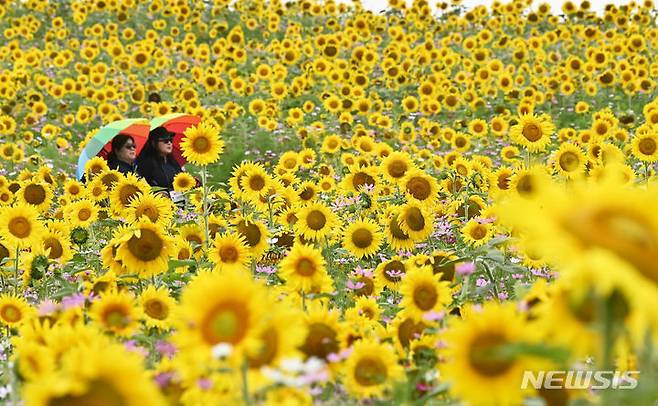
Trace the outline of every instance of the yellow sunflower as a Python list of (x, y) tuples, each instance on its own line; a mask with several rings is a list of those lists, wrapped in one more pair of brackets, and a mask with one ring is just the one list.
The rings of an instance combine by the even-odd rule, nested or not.
[(99, 299), (94, 301), (89, 313), (93, 321), (100, 327), (105, 330), (121, 336), (130, 336), (139, 326), (139, 322), (141, 314), (140, 310), (136, 305), (134, 297), (129, 292), (120, 292), (112, 290), (102, 293)]
[(49, 184), (42, 182), (27, 181), (21, 185), (20, 189), (15, 194), (17, 200), (23, 204), (35, 207), (38, 211), (43, 212), (47, 210), (52, 203), (53, 192)]
[(302, 235), (305, 239), (318, 241), (329, 235), (339, 224), (338, 216), (327, 207), (323, 203), (315, 202), (307, 205), (301, 208), (296, 215), (297, 220), (294, 225), (296, 232)]
[(175, 191), (180, 192), (185, 192), (195, 187), (196, 185), (196, 180), (193, 176), (186, 172), (181, 172), (175, 176), (173, 182), (173, 187)]
[(176, 306), (176, 302), (169, 294), (168, 289), (164, 286), (157, 288), (150, 284), (140, 295), (139, 300), (141, 308), (142, 319), (148, 327), (152, 327), (163, 330), (168, 330), (171, 326), (171, 321)]
[(574, 144), (566, 143), (562, 143), (557, 151), (553, 154), (553, 165), (556, 171), (561, 175), (567, 178), (573, 178), (584, 173), (587, 161), (585, 156), (581, 149)]
[(251, 258), (250, 250), (245, 241), (244, 237), (235, 233), (220, 234), (214, 239), (213, 246), (210, 250), (208, 257), (215, 265), (219, 271), (232, 270), (246, 270)]
[(493, 237), (494, 229), (493, 224), (480, 221), (474, 218), (469, 220), (462, 228), (461, 234), (465, 242), (469, 245), (476, 247), (483, 245)]
[(403, 278), (400, 290), (403, 298), (401, 304), (403, 314), (408, 316), (417, 321), (430, 320), (436, 315), (432, 314), (442, 312), (446, 305), (452, 302), (452, 297), (449, 282), (440, 281), (440, 275), (435, 275), (430, 267), (423, 266), (421, 267), (412, 267)]
[(56, 261), (60, 264), (63, 264), (73, 257), (73, 253), (71, 250), (71, 243), (68, 235), (61, 232), (50, 229), (42, 234), (41, 237), (42, 245), (44, 249), (48, 254), (48, 259)]
[(218, 344), (227, 344), (232, 346), (231, 358), (242, 363), (244, 351), (257, 346), (262, 329), (262, 322), (266, 317), (269, 307), (264, 287), (253, 280), (248, 273), (228, 271), (222, 273), (212, 272), (205, 272), (198, 275), (184, 289), (181, 297), (179, 322), (176, 340), (185, 348), (205, 349), (209, 350)]
[[(533, 369), (532, 359), (506, 350), (509, 345), (530, 343), (529, 330), (524, 323), (523, 317), (517, 313), (514, 305), (503, 305), (487, 302), (482, 310), (469, 313), (465, 319), (455, 319), (443, 336), (447, 347), (444, 351), (445, 361), (441, 367), (442, 378), (451, 384), (450, 393), (454, 396), (474, 405), (491, 404), (519, 404), (523, 402), (524, 390), (520, 389), (524, 371)], [(473, 385), (489, 389), (486, 391), (472, 391)]]
[(413, 201), (402, 206), (399, 211), (399, 217), (398, 215), (400, 229), (412, 239), (417, 242), (423, 241), (433, 232), (433, 217), (430, 211), (428, 210), (422, 205)]
[(10, 327), (16, 327), (21, 325), (35, 313), (35, 309), (30, 306), (24, 298), (5, 293), (5, 294), (0, 295), (0, 323)]
[(438, 199), (439, 185), (436, 179), (425, 172), (417, 169), (408, 171), (402, 180), (401, 183), (408, 198), (413, 199), (421, 203), (429, 205), (434, 203)]
[(635, 157), (642, 161), (651, 163), (658, 160), (658, 126), (654, 126), (652, 130), (648, 131), (638, 131), (632, 142), (632, 152)]
[(384, 224), (384, 230), (389, 244), (394, 250), (411, 249), (415, 246), (415, 241), (406, 233), (400, 228), (400, 208), (398, 207), (391, 211), (388, 215), (383, 215), (380, 221)]
[(524, 146), (530, 152), (540, 152), (545, 150), (547, 146), (551, 141), (551, 136), (555, 130), (555, 127), (549, 118), (540, 118), (531, 113), (521, 115), (517, 124), (511, 127), (510, 132), (511, 139), (518, 144)]
[(258, 165), (254, 165), (254, 166), (246, 170), (240, 181), (241, 188), (244, 192), (244, 196), (248, 199), (256, 200), (264, 195), (267, 191), (272, 180), (262, 166)]
[(217, 161), (224, 148), (224, 143), (219, 134), (220, 129), (208, 122), (203, 122), (198, 125), (188, 128), (185, 132), (181, 144), (181, 152), (188, 162), (198, 165), (206, 165)]
[(410, 157), (406, 152), (394, 151), (382, 160), (380, 166), (380, 173), (382, 173), (385, 178), (391, 182), (400, 184), (408, 171), (415, 169)]
[(381, 263), (375, 269), (376, 280), (381, 286), (376, 290), (381, 290), (384, 286), (391, 290), (397, 290), (401, 281), (406, 273), (408, 268), (407, 261), (403, 260), (400, 256), (395, 256)]
[(326, 270), (325, 265), (325, 261), (320, 251), (311, 246), (302, 244), (295, 244), (289, 253), (279, 264), (279, 274), (286, 282), (287, 287), (291, 290), (296, 292), (301, 290), (305, 293), (315, 293), (330, 292), (333, 286), (333, 282)]
[(306, 359), (313, 357), (326, 361), (330, 354), (337, 354), (341, 351), (341, 347), (339, 338), (346, 327), (339, 321), (340, 313), (334, 309), (328, 310), (315, 302), (309, 306), (304, 318), (306, 330), (306, 335), (299, 349), (304, 355)]
[(306, 334), (306, 330), (303, 320), (303, 315), (302, 311), (290, 306), (286, 301), (272, 303), (270, 315), (264, 322), (259, 339), (259, 344), (248, 351), (247, 360), (250, 371), (260, 371), (264, 366), (276, 367), (285, 359), (289, 359), (298, 358), (300, 354), (298, 348), (301, 345)]
[(251, 251), (251, 255), (252, 259), (256, 260), (260, 259), (265, 252), (268, 246), (268, 241), (267, 241), (269, 234), (267, 227), (260, 221), (256, 221), (250, 218), (238, 217), (234, 219), (235, 230), (244, 240)]
[(133, 200), (137, 198), (139, 194), (145, 194), (151, 190), (150, 186), (143, 178), (139, 178), (133, 174), (131, 173), (124, 176), (120, 175), (117, 181), (113, 186), (110, 193), (110, 205), (115, 216), (122, 216), (130, 205)]
[(44, 229), (38, 217), (37, 209), (32, 206), (26, 205), (19, 205), (12, 207), (0, 207), (0, 235), (3, 238), (3, 242), (13, 247), (24, 248), (31, 246), (38, 242)]
[(106, 171), (110, 170), (107, 161), (101, 157), (94, 157), (90, 159), (85, 163), (84, 171), (86, 179), (89, 180), (93, 179), (95, 176), (100, 174)]
[[(163, 406), (167, 404), (155, 383), (142, 365), (143, 361), (139, 355), (128, 351), (121, 345), (108, 342), (100, 338), (87, 334), (82, 336), (91, 341), (75, 345), (63, 353), (59, 362), (61, 366), (55, 375), (49, 375), (41, 379), (27, 383), (23, 389), (23, 395), (27, 404), (41, 406), (63, 404), (69, 405), (82, 404), (86, 405), (114, 403), (124, 405), (144, 405)], [(66, 337), (62, 327), (54, 331), (54, 335)], [(76, 338), (74, 331), (68, 337)]]
[(64, 217), (69, 224), (74, 227), (88, 227), (98, 219), (99, 209), (93, 201), (88, 199), (80, 199), (69, 204), (64, 207)]
[(170, 199), (161, 195), (148, 192), (137, 195), (130, 203), (124, 212), (127, 220), (133, 223), (142, 220), (146, 220), (163, 227), (168, 225), (174, 213), (174, 205)]
[(371, 339), (358, 341), (354, 345), (352, 351), (346, 360), (344, 368), (345, 384), (348, 393), (360, 399), (382, 396), (387, 389), (391, 389), (394, 383), (398, 380), (403, 379), (404, 375), (403, 368), (398, 364), (398, 360), (395, 352), (388, 344), (380, 343)]
[(378, 224), (371, 220), (366, 218), (351, 223), (343, 232), (343, 247), (353, 255), (358, 258), (369, 257), (377, 253), (382, 242), (383, 237), (378, 228)]
[(169, 256), (172, 252), (173, 245), (172, 238), (160, 231), (159, 227), (146, 220), (141, 220), (133, 226), (135, 227), (128, 228), (119, 239), (120, 243), (116, 251), (116, 259), (121, 261), (122, 265), (132, 273), (147, 277), (167, 271)]

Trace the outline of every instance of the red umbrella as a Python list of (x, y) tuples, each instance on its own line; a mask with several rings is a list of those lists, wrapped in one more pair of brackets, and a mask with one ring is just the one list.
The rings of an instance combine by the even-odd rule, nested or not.
[(180, 148), (180, 144), (182, 140), (184, 132), (191, 126), (199, 124), (201, 121), (201, 117), (180, 113), (173, 113), (155, 118), (150, 121), (152, 130), (158, 127), (163, 127), (168, 131), (174, 133), (173, 146), (173, 151), (172, 153), (177, 162), (182, 166), (187, 162), (182, 155)]

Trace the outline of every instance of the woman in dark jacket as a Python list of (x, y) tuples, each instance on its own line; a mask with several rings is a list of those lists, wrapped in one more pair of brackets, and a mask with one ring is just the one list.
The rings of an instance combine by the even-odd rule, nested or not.
[(115, 169), (124, 174), (137, 172), (135, 163), (136, 157), (136, 145), (133, 137), (125, 134), (118, 134), (111, 142), (112, 149), (107, 158), (109, 169)]
[(163, 127), (158, 127), (151, 131), (146, 144), (144, 148), (137, 159), (137, 172), (142, 177), (152, 186), (164, 188), (168, 191), (173, 191), (173, 179), (179, 173), (183, 171), (172, 155), (174, 134), (169, 132)]

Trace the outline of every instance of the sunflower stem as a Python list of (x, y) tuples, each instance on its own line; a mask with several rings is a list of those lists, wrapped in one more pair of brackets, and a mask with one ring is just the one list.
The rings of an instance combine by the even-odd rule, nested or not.
[(203, 190), (202, 195), (203, 221), (204, 220), (205, 244), (206, 251), (208, 249), (209, 243), (209, 237), (208, 216), (207, 193), (208, 193), (207, 184), (207, 172), (205, 164), (202, 168), (201, 177), (202, 175), (202, 186)]
[(494, 277), (488, 265), (483, 261), (479, 262), (482, 264), (489, 279), (492, 285), (493, 293), (494, 291), (495, 299), (498, 301), (500, 301), (499, 293), (497, 285), (497, 282)]
[(14, 292), (17, 296), (18, 294), (19, 280), (19, 248), (17, 245), (16, 250), (15, 264), (14, 273), (15, 281)]
[(526, 147), (526, 151), (525, 164), (526, 168), (530, 168), (530, 152)]
[(249, 395), (248, 380), (248, 364), (247, 360), (245, 360), (242, 365), (241, 369), (242, 385), (242, 393), (244, 404), (246, 406), (252, 405), (251, 404), (251, 400)]

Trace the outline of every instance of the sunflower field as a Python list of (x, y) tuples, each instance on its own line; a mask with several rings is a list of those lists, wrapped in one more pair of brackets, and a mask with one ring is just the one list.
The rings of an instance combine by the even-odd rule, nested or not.
[[(595, 14), (589, 1), (567, 2), (554, 14), (549, 5), (520, 0), (466, 9), (457, 0), (442, 2), (388, 0), (382, 13), (365, 10), (358, 0), (346, 5), (332, 0), (0, 0), (0, 403), (15, 405), (353, 405), (654, 405), (658, 397), (658, 188), (655, 163), (658, 158), (658, 9), (651, 0), (609, 6)], [(84, 182), (75, 177), (79, 153), (104, 125), (127, 118), (153, 118), (173, 113), (196, 115), (202, 121), (186, 130), (181, 148), (188, 165), (173, 186), (185, 198), (175, 203), (139, 177), (110, 170), (103, 157), (87, 161)]]

